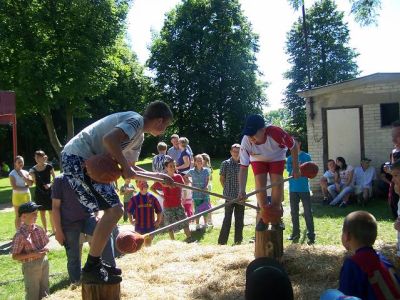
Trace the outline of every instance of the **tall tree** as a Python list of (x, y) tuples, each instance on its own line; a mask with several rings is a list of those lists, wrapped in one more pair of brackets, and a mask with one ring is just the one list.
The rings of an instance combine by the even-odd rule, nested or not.
[[(351, 12), (354, 16), (355, 20), (362, 26), (367, 26), (371, 24), (376, 24), (378, 15), (381, 8), (381, 0), (349, 0), (352, 6), (351, 8)], [(297, 11), (302, 5), (304, 8), (304, 0), (288, 0), (292, 7)]]
[(343, 22), (343, 12), (338, 12), (335, 3), (331, 0), (322, 0), (317, 2), (307, 11), (308, 43), (310, 54), (308, 60), (305, 51), (303, 31), (303, 20), (299, 18), (299, 20), (295, 22), (287, 36), (286, 47), (286, 51), (289, 56), (289, 61), (292, 65), (289, 71), (285, 73), (285, 77), (290, 80), (285, 92), (285, 98), (283, 102), (285, 106), (291, 113), (291, 122), (294, 127), (305, 133), (306, 129), (305, 100), (296, 95), (296, 91), (309, 89), (309, 83), (307, 79), (307, 61), (309, 61), (309, 65), (311, 77), (311, 88), (342, 81), (354, 78), (358, 73), (358, 68), (355, 59), (358, 55), (355, 50), (348, 46), (349, 40), (349, 31), (346, 23)]
[(16, 90), (17, 96), (17, 104), (18, 114), (27, 113), (35, 113), (44, 120), (51, 143), (58, 154), (62, 147), (60, 140), (56, 132), (52, 115), (53, 110), (61, 110), (65, 112), (67, 132), (67, 139), (73, 136), (74, 130), (73, 121), (74, 115), (82, 113), (86, 106), (83, 100), (103, 93), (116, 78), (117, 74), (115, 70), (119, 64), (119, 60), (116, 56), (116, 42), (124, 31), (124, 22), (128, 9), (129, 0), (116, 1), (112, 0), (31, 0), (25, 1), (3, 0), (0, 9), (0, 88)]
[(257, 81), (259, 74), (255, 55), (258, 50), (258, 38), (252, 31), (249, 23), (241, 10), (238, 0), (185, 0), (168, 14), (164, 25), (158, 37), (153, 40), (149, 65), (156, 73), (155, 81), (162, 93), (164, 98), (172, 107), (175, 113), (175, 124), (180, 133), (198, 139), (191, 142), (197, 150), (215, 152), (222, 149), (222, 145), (230, 143), (239, 139), (243, 120), (245, 115), (251, 112), (260, 112), (262, 105), (266, 103), (266, 99), (263, 93), (263, 84)]

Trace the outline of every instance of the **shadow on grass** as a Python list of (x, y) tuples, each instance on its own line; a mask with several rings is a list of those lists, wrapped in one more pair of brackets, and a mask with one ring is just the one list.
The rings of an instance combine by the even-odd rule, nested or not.
[(363, 207), (354, 202), (346, 207), (342, 208), (336, 206), (334, 207), (328, 205), (316, 204), (313, 205), (313, 218), (327, 218), (342, 219), (351, 212), (359, 210), (364, 210), (369, 212), (374, 215), (377, 221), (391, 221), (393, 220), (390, 209), (388, 205), (386, 200), (380, 199), (373, 199), (364, 207)]
[(52, 294), (59, 290), (60, 290), (64, 289), (70, 285), (70, 282), (68, 276), (64, 274), (55, 276), (52, 278), (52, 282), (50, 285), (50, 294)]

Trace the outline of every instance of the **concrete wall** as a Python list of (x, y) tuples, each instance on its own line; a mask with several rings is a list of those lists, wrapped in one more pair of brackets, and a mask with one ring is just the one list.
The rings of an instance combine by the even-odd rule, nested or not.
[(365, 156), (373, 160), (371, 164), (378, 169), (381, 164), (388, 160), (389, 154), (393, 146), (391, 140), (391, 127), (381, 127), (380, 103), (389, 103), (400, 102), (400, 80), (396, 81), (378, 82), (365, 83), (361, 86), (355, 81), (353, 87), (347, 84), (345, 89), (339, 83), (336, 90), (329, 86), (329, 93), (319, 93), (313, 97), (314, 103), (314, 111), (315, 115), (313, 119), (310, 118), (310, 104), (307, 98), (306, 102), (307, 118), (307, 132), (309, 151), (312, 158), (318, 165), (320, 170), (318, 175), (315, 179), (311, 180), (311, 187), (314, 193), (320, 193), (319, 180), (323, 173), (325, 168), (323, 160), (323, 150), (324, 140), (323, 131), (322, 108), (331, 108), (361, 106), (363, 113), (363, 129)]

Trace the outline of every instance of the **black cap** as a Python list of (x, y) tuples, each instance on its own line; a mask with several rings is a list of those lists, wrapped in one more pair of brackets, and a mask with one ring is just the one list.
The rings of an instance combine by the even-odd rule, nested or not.
[(246, 282), (245, 299), (248, 300), (293, 300), (293, 291), (291, 283), (287, 274), (282, 265), (275, 259), (267, 257), (260, 257), (251, 262), (246, 269)]
[(25, 213), (31, 213), (37, 210), (38, 210), (39, 207), (41, 207), (41, 205), (38, 205), (34, 202), (30, 201), (30, 202), (25, 203), (20, 206), (19, 205), (18, 212), (19, 216), (20, 216)]
[(246, 120), (245, 126), (242, 133), (247, 136), (251, 136), (255, 135), (258, 130), (265, 127), (265, 122), (263, 117), (259, 115), (254, 114), (247, 117)]

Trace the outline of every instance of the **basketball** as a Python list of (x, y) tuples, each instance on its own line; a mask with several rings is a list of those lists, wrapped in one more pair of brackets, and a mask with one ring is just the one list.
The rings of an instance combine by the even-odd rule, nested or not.
[(274, 206), (270, 204), (266, 204), (260, 212), (261, 213), (261, 217), (264, 223), (267, 224), (271, 223), (272, 224), (279, 224), (283, 215), (283, 210), (281, 206)]
[(109, 155), (103, 154), (98, 154), (100, 155), (95, 155), (86, 160), (85, 164), (88, 176), (97, 182), (102, 183), (110, 183), (116, 181), (122, 174), (122, 172), (116, 161)]
[(300, 165), (300, 168), (301, 176), (311, 179), (317, 176), (318, 172), (318, 167), (316, 163), (309, 161), (311, 162), (306, 162)]
[(121, 231), (118, 235), (116, 239), (116, 247), (118, 251), (124, 254), (134, 253), (141, 249), (142, 246), (144, 241), (144, 237), (141, 235), (137, 233), (127, 230), (125, 231)]

